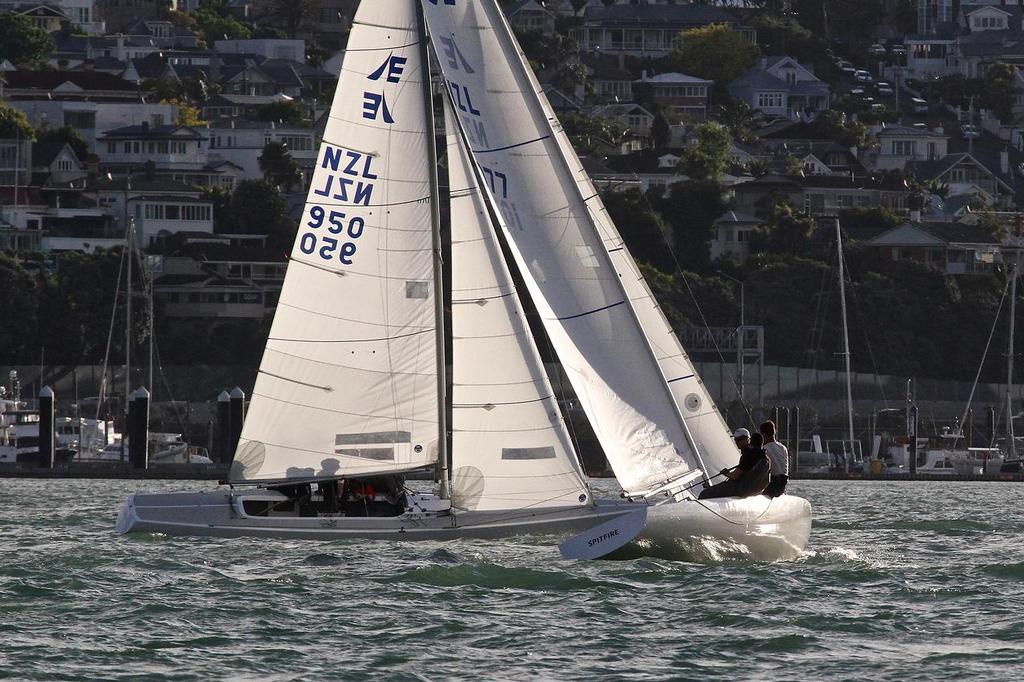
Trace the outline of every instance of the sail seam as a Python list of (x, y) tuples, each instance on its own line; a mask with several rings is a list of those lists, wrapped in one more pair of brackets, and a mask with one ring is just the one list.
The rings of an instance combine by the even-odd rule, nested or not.
[(401, 335), (367, 339), (303, 339), (272, 337), (268, 337), (268, 341), (275, 341), (301, 343), (363, 343), (389, 341), (416, 336), (426, 333), (433, 332), (433, 327), (419, 331)]
[[(430, 196), (398, 202), (375, 204), (369, 203), (365, 204), (321, 202), (315, 201), (307, 201), (307, 205), (328, 206), (354, 206), (374, 208), (382, 208), (400, 206), (428, 202), (430, 201)], [(393, 230), (402, 232), (413, 231), (422, 231), (420, 230)], [(384, 229), (395, 229), (393, 228), (381, 228)], [(391, 183), (395, 180), (389, 180)]]
[(329, 392), (333, 392), (333, 388), (329, 386), (322, 386), (290, 378), (280, 375), (272, 373), (259, 368), (258, 373), (266, 375), (280, 380)]
[(515, 291), (507, 293), (493, 296), (483, 296), (466, 299), (454, 299), (450, 302), (454, 305), (457, 304), (475, 304), (481, 301), (496, 300), (502, 299), (514, 295)]
[[(416, 422), (423, 424), (436, 424), (436, 420), (420, 419), (413, 417), (403, 417), (399, 418), (392, 415), (380, 415), (350, 412), (290, 401), (263, 393), (254, 392), (253, 396), (259, 396), (268, 400), (289, 405), (336, 414), (352, 416), (368, 419), (377, 419), (391, 421)], [(318, 451), (308, 450), (272, 443), (265, 443), (279, 447), (283, 447), (296, 450), (303, 450), (311, 452), (320, 452)]]
[[(381, 47), (361, 48), (347, 48), (345, 53), (370, 52), (389, 50), (395, 50), (402, 49), (419, 45), (422, 42), (418, 40), (416, 42), (399, 45)], [(379, 28), (412, 32), (413, 29), (406, 27), (387, 26), (379, 24), (366, 23), (362, 22), (353, 22), (353, 27), (357, 25), (365, 26), (373, 28)]]
[[(361, 320), (339, 316), (331, 315), (298, 306), (288, 303), (279, 301), (278, 307), (286, 307), (320, 317), (325, 317), (341, 321), (380, 327), (388, 327), (392, 325), (364, 320)], [(423, 327), (422, 331), (432, 330), (434, 327)]]
[(329, 367), (333, 367), (360, 372), (375, 374), (398, 375), (416, 377), (431, 377), (435, 376), (435, 372), (405, 372), (397, 370), (378, 370), (327, 362), (313, 358), (289, 353), (267, 346), (266, 351), (291, 358)]
[(681, 381), (687, 379), (692, 378), (696, 375), (692, 373), (691, 374), (671, 379), (666, 382), (672, 384), (670, 383)]

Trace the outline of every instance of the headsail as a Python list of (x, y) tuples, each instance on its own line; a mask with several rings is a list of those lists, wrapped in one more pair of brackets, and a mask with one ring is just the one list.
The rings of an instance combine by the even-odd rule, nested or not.
[(282, 292), (231, 472), (232, 481), (264, 481), (397, 471), (428, 465), (438, 457), (438, 379), (431, 209), (431, 173), (429, 147), (433, 140), (424, 103), (429, 78), (421, 57), (421, 34), (415, 0), (375, 0), (361, 4), (356, 14), (340, 78)]
[(422, 5), (445, 80), (476, 159), (486, 177), (493, 202), (509, 238), (510, 245), (557, 352), (623, 488), (633, 492), (652, 488), (702, 465), (654, 351), (641, 326), (633, 303), (635, 289), (626, 289), (609, 245), (592, 217), (601, 207), (597, 194), (582, 195), (553, 126), (558, 121), (542, 101), (538, 89), (494, 0), (429, 0)]
[(590, 503), (590, 495), (541, 360), (532, 339), (525, 316), (488, 215), (487, 207), (449, 105), (445, 110), (451, 207), (452, 352), (452, 502), (457, 509), (478, 510), (565, 507)]

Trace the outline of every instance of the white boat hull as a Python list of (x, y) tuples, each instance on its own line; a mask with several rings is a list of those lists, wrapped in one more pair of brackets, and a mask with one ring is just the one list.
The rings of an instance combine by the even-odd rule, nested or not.
[(728, 560), (768, 561), (789, 560), (799, 557), (808, 543), (811, 526), (811, 504), (806, 500), (791, 494), (773, 498), (758, 495), (745, 498), (720, 498), (704, 500), (688, 500), (655, 506), (648, 511), (646, 526), (632, 543), (617, 553), (623, 558), (631, 556), (651, 556), (669, 559), (708, 562)]
[[(600, 501), (594, 506), (555, 510), (482, 512), (409, 512), (393, 517), (348, 517), (341, 515), (297, 516), (262, 516), (245, 514), (245, 500), (266, 499), (267, 491), (244, 493), (217, 490), (208, 492), (140, 493), (131, 495), (122, 508), (117, 521), (118, 533), (144, 532), (174, 535), (229, 537), (249, 536), (319, 540), (350, 539), (393, 540), (446, 540), (462, 538), (490, 539), (517, 535), (564, 534), (582, 531), (636, 509), (642, 502)], [(786, 495), (772, 500), (763, 496), (670, 502), (649, 506), (646, 526), (632, 543), (615, 553), (612, 558), (647, 556), (700, 561), (741, 560), (770, 561), (797, 558), (806, 546), (811, 526), (811, 505), (802, 498)]]

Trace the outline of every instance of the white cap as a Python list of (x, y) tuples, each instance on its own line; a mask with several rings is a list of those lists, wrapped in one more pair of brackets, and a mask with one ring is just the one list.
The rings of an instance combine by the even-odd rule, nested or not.
[(734, 439), (746, 438), (750, 438), (750, 432), (745, 428), (738, 428), (733, 434)]

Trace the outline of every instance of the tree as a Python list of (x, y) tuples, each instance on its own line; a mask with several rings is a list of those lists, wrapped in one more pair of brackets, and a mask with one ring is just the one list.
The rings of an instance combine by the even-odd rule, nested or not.
[(261, 170), (265, 178), (276, 186), (283, 186), (287, 191), (291, 191), (292, 186), (301, 179), (300, 169), (292, 157), (286, 145), (280, 142), (269, 142), (265, 146), (261, 155), (258, 159)]
[(0, 55), (16, 65), (44, 61), (53, 50), (55, 46), (53, 39), (45, 30), (36, 27), (29, 17), (12, 12), (2, 12), (0, 16), (0, 44), (2, 51)]
[(266, 104), (259, 107), (256, 112), (256, 116), (257, 120), (266, 121), (273, 121), (295, 125), (302, 126), (306, 125), (301, 105), (294, 101), (280, 101)]
[(270, 11), (271, 16), (281, 21), (289, 37), (295, 37), (299, 30), (311, 22), (314, 17), (318, 15), (320, 7), (320, 0), (272, 0)]
[(688, 145), (683, 151), (677, 166), (677, 172), (696, 180), (709, 178), (717, 179), (723, 175), (729, 163), (729, 153), (732, 143), (732, 139), (727, 129), (720, 124), (713, 122), (707, 122), (696, 127), (695, 131), (697, 139), (695, 144)]
[(178, 111), (178, 124), (183, 126), (196, 127), (201, 127), (206, 125), (206, 121), (201, 119), (198, 108), (176, 98), (163, 100), (162, 103), (174, 105)]
[(37, 138), (38, 142), (48, 142), (67, 143), (81, 161), (85, 160), (89, 153), (87, 143), (74, 127), (64, 126), (60, 128), (37, 131)]
[(230, 233), (268, 234), (268, 247), (285, 251), (289, 251), (295, 236), (296, 225), (287, 215), (287, 204), (276, 187), (264, 180), (245, 180), (238, 184), (232, 196), (226, 218), (226, 224), (220, 227), (222, 231)]
[(602, 200), (610, 216), (617, 226), (632, 255), (641, 262), (646, 262), (662, 271), (671, 272), (675, 271), (675, 264), (668, 249), (667, 228), (662, 219), (653, 209), (639, 189), (631, 189), (623, 192), (609, 191), (602, 193)]
[(1011, 122), (1014, 116), (1014, 104), (1018, 97), (1017, 68), (1003, 62), (997, 62), (989, 67), (986, 71), (983, 79), (982, 104), (993, 112), (1003, 124)]
[(808, 242), (815, 229), (815, 222), (809, 215), (801, 212), (795, 212), (790, 206), (783, 204), (775, 207), (770, 221), (755, 238), (751, 246), (753, 250), (768, 253), (796, 256), (806, 253)]
[(715, 81), (717, 86), (723, 87), (753, 65), (760, 53), (758, 46), (747, 41), (747, 39), (724, 24), (713, 24), (706, 27), (693, 29), (683, 32), (677, 39), (677, 43), (668, 60), (672, 68), (688, 74)]
[(729, 209), (724, 197), (727, 189), (716, 180), (691, 180), (673, 185), (667, 197), (658, 203), (657, 210), (671, 226), (673, 249), (681, 268), (698, 272), (707, 272), (710, 268), (710, 242), (713, 231), (713, 222)]
[(651, 136), (654, 149), (663, 149), (669, 146), (671, 138), (671, 133), (669, 124), (663, 113), (659, 111), (654, 118), (651, 129)]
[(20, 138), (24, 140), (35, 140), (35, 132), (28, 119), (22, 112), (6, 104), (0, 103), (0, 139), (13, 139)]

